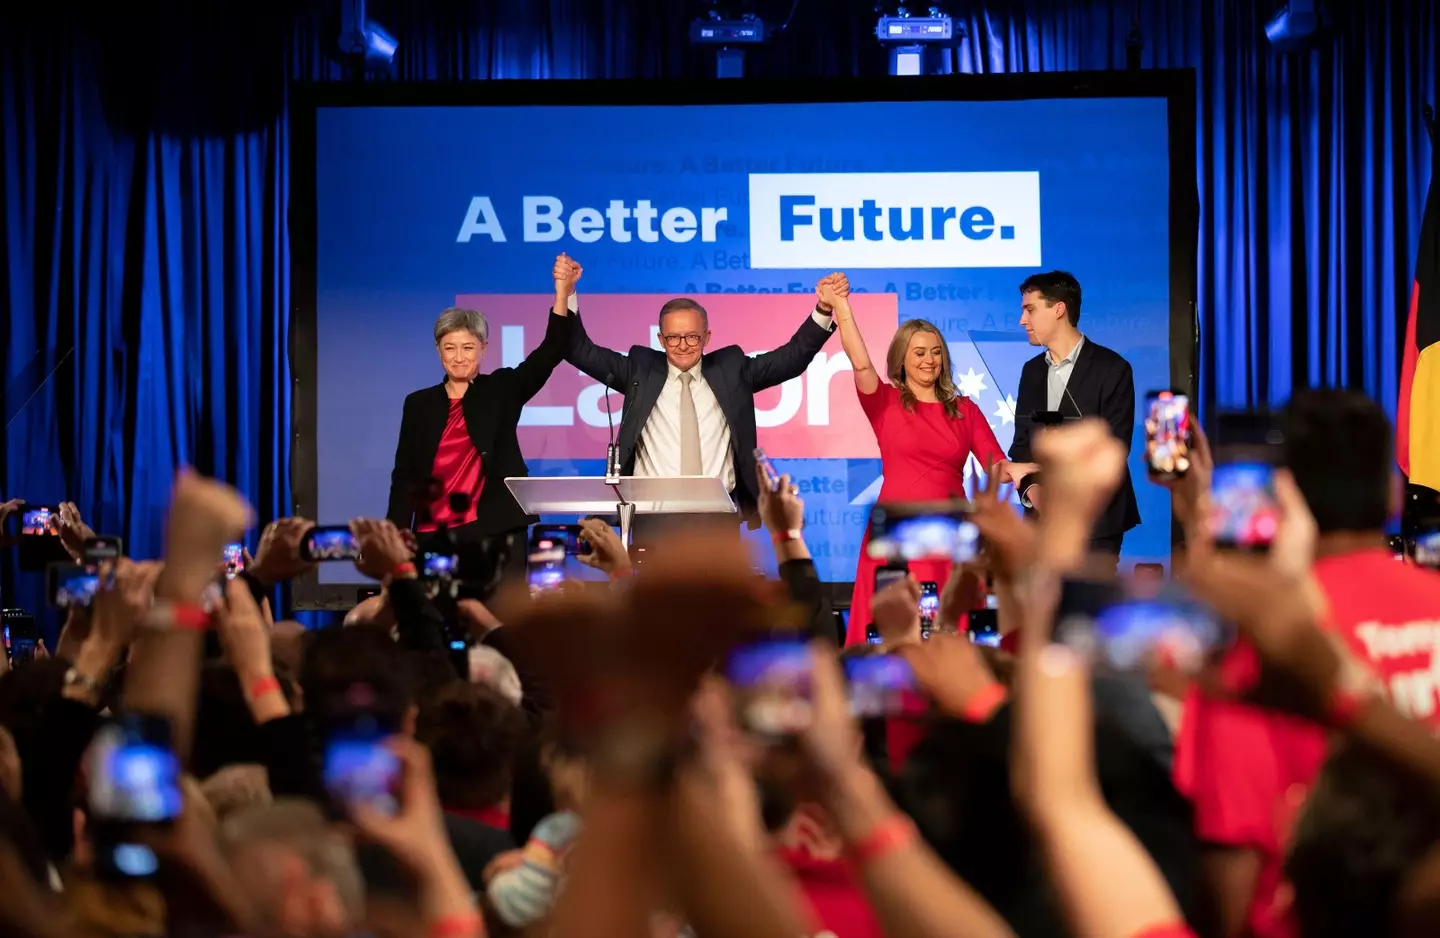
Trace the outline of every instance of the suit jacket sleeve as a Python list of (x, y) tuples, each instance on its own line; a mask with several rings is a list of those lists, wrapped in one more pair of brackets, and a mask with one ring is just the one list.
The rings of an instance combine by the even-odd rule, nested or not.
[(1135, 396), (1133, 370), (1129, 362), (1117, 357), (1116, 366), (1109, 370), (1109, 374), (1102, 386), (1101, 403), (1101, 415), (1109, 425), (1112, 433), (1124, 446), (1128, 457), (1132, 444), (1135, 419)]
[(788, 342), (779, 348), (753, 358), (747, 357), (742, 370), (742, 380), (752, 392), (775, 386), (802, 374), (810, 362), (820, 350), (833, 331), (815, 323), (812, 314), (807, 313), (804, 322)]
[(411, 488), (415, 485), (410, 466), (413, 455), (415, 430), (414, 395), (406, 398), (403, 410), (388, 501), (387, 518), (399, 527), (408, 528), (412, 521), (413, 509)]
[[(1019, 463), (1033, 462), (1032, 443), (1033, 422), (1029, 418), (1029, 413), (1022, 410), (1018, 401), (1015, 410), (1015, 427), (1009, 454), (1009, 460)], [(1026, 373), (1029, 369), (1028, 364), (1021, 372), (1020, 386), (1017, 390), (1017, 396), (1022, 397), (1026, 381)]]
[(573, 316), (548, 313), (545, 335), (540, 345), (519, 365), (514, 368), (507, 403), (513, 406), (523, 406), (544, 386), (557, 366), (563, 361), (569, 348), (571, 331), (573, 326)]
[(624, 393), (630, 386), (634, 365), (629, 357), (616, 351), (598, 346), (590, 340), (578, 313), (572, 313), (569, 318), (573, 320), (570, 327), (567, 360), (593, 379), (603, 382), (610, 376), (609, 388)]

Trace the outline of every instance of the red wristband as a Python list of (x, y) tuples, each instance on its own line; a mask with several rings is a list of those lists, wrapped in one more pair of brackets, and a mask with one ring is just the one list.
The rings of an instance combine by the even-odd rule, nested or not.
[(406, 577), (416, 574), (417, 568), (415, 564), (411, 562), (405, 562), (396, 565), (391, 572), (391, 577)]
[(967, 700), (959, 715), (965, 721), (978, 724), (988, 722), (994, 713), (1008, 698), (1008, 693), (1003, 685), (996, 681), (979, 690)]
[(625, 566), (627, 567), (618, 568), (611, 573), (610, 577), (613, 581), (634, 576), (636, 572), (633, 566)]
[(207, 631), (211, 623), (211, 615), (202, 606), (182, 603), (171, 603), (170, 608), (171, 628), (186, 631)]
[(252, 700), (258, 700), (267, 694), (281, 691), (281, 685), (277, 678), (272, 675), (257, 679), (248, 689), (248, 697)]
[(864, 865), (887, 854), (911, 845), (918, 839), (918, 833), (913, 822), (908, 816), (897, 813), (874, 827), (867, 835), (847, 847), (847, 855), (853, 864)]
[(791, 528), (783, 531), (779, 531), (772, 533), (772, 541), (777, 544), (787, 542), (799, 541), (803, 539), (803, 535), (801, 529)]
[(477, 914), (457, 914), (439, 918), (430, 923), (427, 931), (429, 938), (466, 938), (482, 933), (482, 924), (481, 917)]

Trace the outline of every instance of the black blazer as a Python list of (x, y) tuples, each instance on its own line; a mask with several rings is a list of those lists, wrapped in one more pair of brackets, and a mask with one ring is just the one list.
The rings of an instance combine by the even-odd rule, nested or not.
[[(529, 475), (516, 436), (521, 408), (540, 390), (564, 356), (574, 321), (572, 316), (547, 314), (546, 334), (539, 347), (518, 366), (476, 376), (461, 402), (469, 436), (481, 456), (485, 482), (477, 509), (478, 534), (496, 534), (536, 523), (538, 517), (524, 513), (503, 481), (505, 477)], [(428, 484), (449, 413), (449, 400), (443, 383), (410, 393), (405, 399), (386, 516), (399, 527), (409, 528), (414, 520), (416, 495)]]
[[(1071, 372), (1059, 411), (1067, 416), (1102, 417), (1109, 425), (1112, 433), (1124, 446), (1128, 456), (1131, 447), (1135, 420), (1135, 397), (1133, 371), (1129, 363), (1117, 353), (1096, 343), (1087, 337)], [(1034, 427), (1029, 417), (1034, 412), (1047, 410), (1048, 367), (1043, 353), (1026, 362), (1022, 371), (1016, 408), (1016, 428), (1009, 454), (1013, 462), (1033, 462), (1031, 443)], [(1141, 521), (1128, 467), (1123, 482), (1095, 525), (1093, 537), (1108, 537), (1121, 534), (1137, 526)], [(1035, 474), (1021, 481), (1021, 491), (1041, 481)]]
[[(810, 313), (786, 345), (751, 359), (735, 344), (705, 353), (701, 361), (703, 376), (712, 389), (731, 431), (731, 451), (737, 485), (732, 495), (742, 515), (755, 527), (755, 510), (758, 503), (753, 452), (758, 442), (753, 394), (801, 375), (834, 330), (816, 325)], [(591, 377), (625, 396), (617, 442), (622, 474), (632, 474), (641, 433), (668, 377), (668, 362), (664, 352), (636, 345), (625, 354), (597, 346), (589, 338), (578, 316), (571, 331), (567, 360)]]

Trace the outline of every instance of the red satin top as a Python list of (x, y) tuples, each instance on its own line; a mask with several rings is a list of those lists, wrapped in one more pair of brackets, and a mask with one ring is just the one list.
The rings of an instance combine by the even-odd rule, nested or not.
[[(439, 492), (430, 507), (430, 520), (417, 526), (417, 532), (435, 531), (442, 526), (453, 528), (476, 520), (479, 501), (485, 482), (481, 457), (469, 436), (462, 408), (462, 399), (454, 398), (449, 400), (449, 411), (446, 425), (437, 450), (432, 470), (433, 477), (439, 480)], [(462, 514), (451, 510), (450, 497), (457, 492), (470, 496), (468, 506)]]

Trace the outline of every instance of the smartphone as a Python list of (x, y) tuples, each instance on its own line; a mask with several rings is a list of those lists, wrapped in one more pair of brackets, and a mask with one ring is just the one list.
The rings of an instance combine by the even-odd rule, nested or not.
[(19, 609), (4, 609), (0, 616), (3, 616), (3, 637), (7, 659), (14, 664), (18, 664), (33, 660), (40, 640), (40, 635), (34, 617)]
[(1171, 480), (1183, 477), (1189, 471), (1191, 456), (1191, 429), (1188, 395), (1170, 390), (1150, 391), (1147, 395), (1147, 409), (1144, 423), (1146, 435), (1145, 454), (1150, 478), (1158, 480)]
[(1227, 642), (1227, 632), (1211, 611), (1174, 590), (1153, 598), (1129, 598), (1104, 608), (1094, 620), (1094, 637), (1098, 646), (1097, 650), (1112, 667), (1122, 670), (1141, 669), (1154, 660), (1188, 673), (1197, 673), (1215, 650)]
[(359, 545), (348, 526), (342, 525), (312, 527), (305, 533), (300, 545), (300, 557), (308, 561), (353, 561), (359, 557)]
[(104, 562), (113, 562), (123, 556), (123, 541), (119, 536), (103, 535), (98, 535), (85, 540), (82, 547), (82, 558), (88, 564), (98, 564)]
[(877, 505), (872, 509), (867, 553), (872, 559), (908, 561), (945, 560), (961, 563), (973, 561), (980, 551), (980, 533), (972, 518), (972, 507), (967, 500), (943, 502)]
[(1431, 518), (1419, 521), (1415, 535), (1413, 554), (1415, 565), (1430, 569), (1440, 571), (1440, 519)]
[(848, 686), (848, 695), (851, 713), (858, 718), (922, 715), (928, 708), (909, 665), (903, 658), (893, 655), (853, 655), (842, 660)]
[(532, 535), (527, 553), (527, 580), (532, 592), (543, 591), (559, 587), (565, 579), (565, 561), (567, 550), (563, 538)]
[(27, 506), (20, 513), (21, 537), (58, 537), (60, 533), (60, 516), (58, 506)]
[(159, 862), (152, 850), (135, 836), (138, 828), (170, 825), (180, 816), (183, 806), (180, 762), (173, 750), (170, 722), (153, 715), (127, 713), (105, 723), (97, 730), (87, 754), (90, 820), (97, 872), (104, 878), (125, 880), (151, 877), (158, 871)]
[(397, 795), (402, 769), (401, 761), (386, 744), (387, 736), (373, 720), (362, 716), (331, 732), (326, 740), (323, 764), (323, 779), (327, 790), (336, 801), (345, 806), (363, 804), (389, 815), (394, 815), (398, 809)]
[(921, 592), (919, 607), (922, 639), (928, 639), (934, 627), (934, 621), (939, 609), (939, 585), (933, 581), (921, 581), (919, 584)]
[(760, 466), (765, 480), (771, 492), (776, 492), (779, 488), (781, 475), (777, 470), (763, 448), (757, 446), (753, 452), (754, 458)]
[(733, 651), (726, 662), (725, 674), (733, 689), (739, 725), (760, 738), (777, 741), (791, 738), (809, 727), (812, 717), (811, 690), (813, 659), (810, 644), (800, 638), (769, 639)]
[(561, 543), (567, 553), (578, 556), (590, 554), (594, 546), (582, 538), (583, 529), (577, 524), (541, 524), (534, 527), (531, 534), (532, 545), (544, 540)]
[(895, 582), (905, 579), (909, 574), (908, 566), (903, 562), (895, 563), (893, 562), (875, 569), (873, 585), (875, 596)]
[(968, 621), (967, 633), (972, 643), (995, 648), (1000, 647), (1002, 637), (998, 625), (998, 613), (995, 607), (977, 610), (970, 610), (967, 617)]
[(883, 644), (883, 639), (874, 623), (869, 623), (866, 628), (866, 640), (867, 644)]
[(1275, 461), (1269, 448), (1248, 446), (1224, 447), (1218, 451), (1212, 479), (1210, 524), (1218, 547), (1245, 551), (1263, 551), (1268, 549), (1278, 529), (1279, 510), (1274, 483)]
[(47, 592), (49, 604), (57, 608), (88, 607), (99, 590), (101, 577), (97, 567), (89, 564), (58, 563), (49, 565), (47, 569)]
[(222, 562), (224, 569), (224, 577), (228, 580), (233, 578), (245, 570), (245, 549), (243, 543), (236, 542), (225, 545), (222, 554)]
[(420, 578), (428, 580), (447, 580), (454, 576), (456, 565), (458, 561), (456, 556), (439, 552), (427, 551), (422, 554), (420, 572)]

